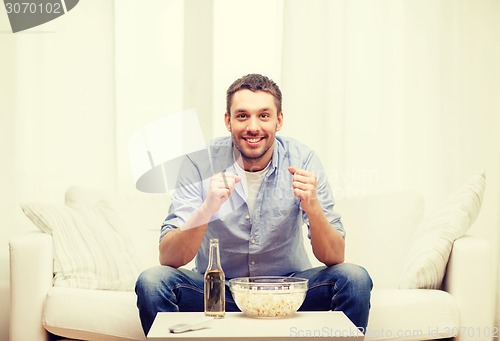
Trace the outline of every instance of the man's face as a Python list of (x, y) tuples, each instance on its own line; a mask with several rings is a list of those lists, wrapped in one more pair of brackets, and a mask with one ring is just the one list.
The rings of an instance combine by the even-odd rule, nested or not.
[(283, 117), (282, 112), (278, 113), (274, 97), (269, 93), (261, 91), (254, 92), (249, 89), (240, 90), (233, 94), (230, 112), (225, 114), (225, 121), (227, 128), (231, 133), (234, 145), (241, 155), (243, 162), (243, 169), (251, 171), (255, 171), (263, 169), (268, 163), (272, 156), (276, 132), (280, 130), (282, 126)]

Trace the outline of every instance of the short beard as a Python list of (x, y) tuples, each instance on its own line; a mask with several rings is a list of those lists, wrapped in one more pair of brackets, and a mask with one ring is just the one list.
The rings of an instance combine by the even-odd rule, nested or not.
[(244, 163), (247, 163), (251, 165), (254, 164), (258, 163), (265, 155), (269, 150), (272, 146), (267, 146), (263, 152), (257, 156), (250, 156), (244, 153), (243, 148), (240, 146), (236, 146), (237, 152), (238, 150), (239, 155), (235, 155), (235, 159), (237, 159), (241, 158)]

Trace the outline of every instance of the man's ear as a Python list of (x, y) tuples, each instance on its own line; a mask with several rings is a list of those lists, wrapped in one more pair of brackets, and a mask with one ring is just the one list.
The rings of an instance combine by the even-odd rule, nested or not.
[(231, 126), (230, 117), (230, 113), (225, 112), (224, 119), (226, 127), (229, 132), (231, 132)]
[(282, 127), (283, 123), (283, 112), (280, 112), (277, 117), (277, 122), (276, 131), (280, 131)]

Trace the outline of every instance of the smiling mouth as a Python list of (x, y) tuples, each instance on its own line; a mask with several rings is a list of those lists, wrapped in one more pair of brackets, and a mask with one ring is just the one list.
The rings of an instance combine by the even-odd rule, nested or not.
[(260, 142), (263, 138), (264, 137), (244, 137), (243, 139), (249, 143), (256, 143)]

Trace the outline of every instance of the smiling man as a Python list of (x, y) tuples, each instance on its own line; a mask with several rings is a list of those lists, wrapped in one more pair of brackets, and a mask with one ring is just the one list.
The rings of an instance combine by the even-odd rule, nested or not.
[[(278, 86), (266, 76), (250, 74), (235, 81), (227, 90), (225, 124), (231, 136), (215, 139), (209, 148), (209, 159), (187, 156), (174, 193), (169, 214), (162, 225), (160, 237), (160, 265), (143, 271), (136, 283), (137, 303), (144, 332), (148, 332), (157, 313), (161, 311), (204, 311), (203, 275), (208, 263), (209, 239), (219, 238), (221, 250), (220, 258), (227, 279), (238, 277), (271, 275), (307, 278), (310, 284), (301, 311), (342, 310), (358, 328), (365, 330), (368, 320), (372, 282), (366, 270), (357, 265), (344, 263), (345, 233), (340, 217), (333, 209), (334, 205), (333, 195), (320, 161), (312, 150), (294, 139), (275, 136), (283, 126), (282, 95)], [(324, 266), (312, 268), (303, 243), (302, 225), (307, 226), (314, 255)], [(239, 311), (227, 287), (226, 292), (226, 311)], [(181, 268), (194, 258), (196, 259), (196, 270)]]

